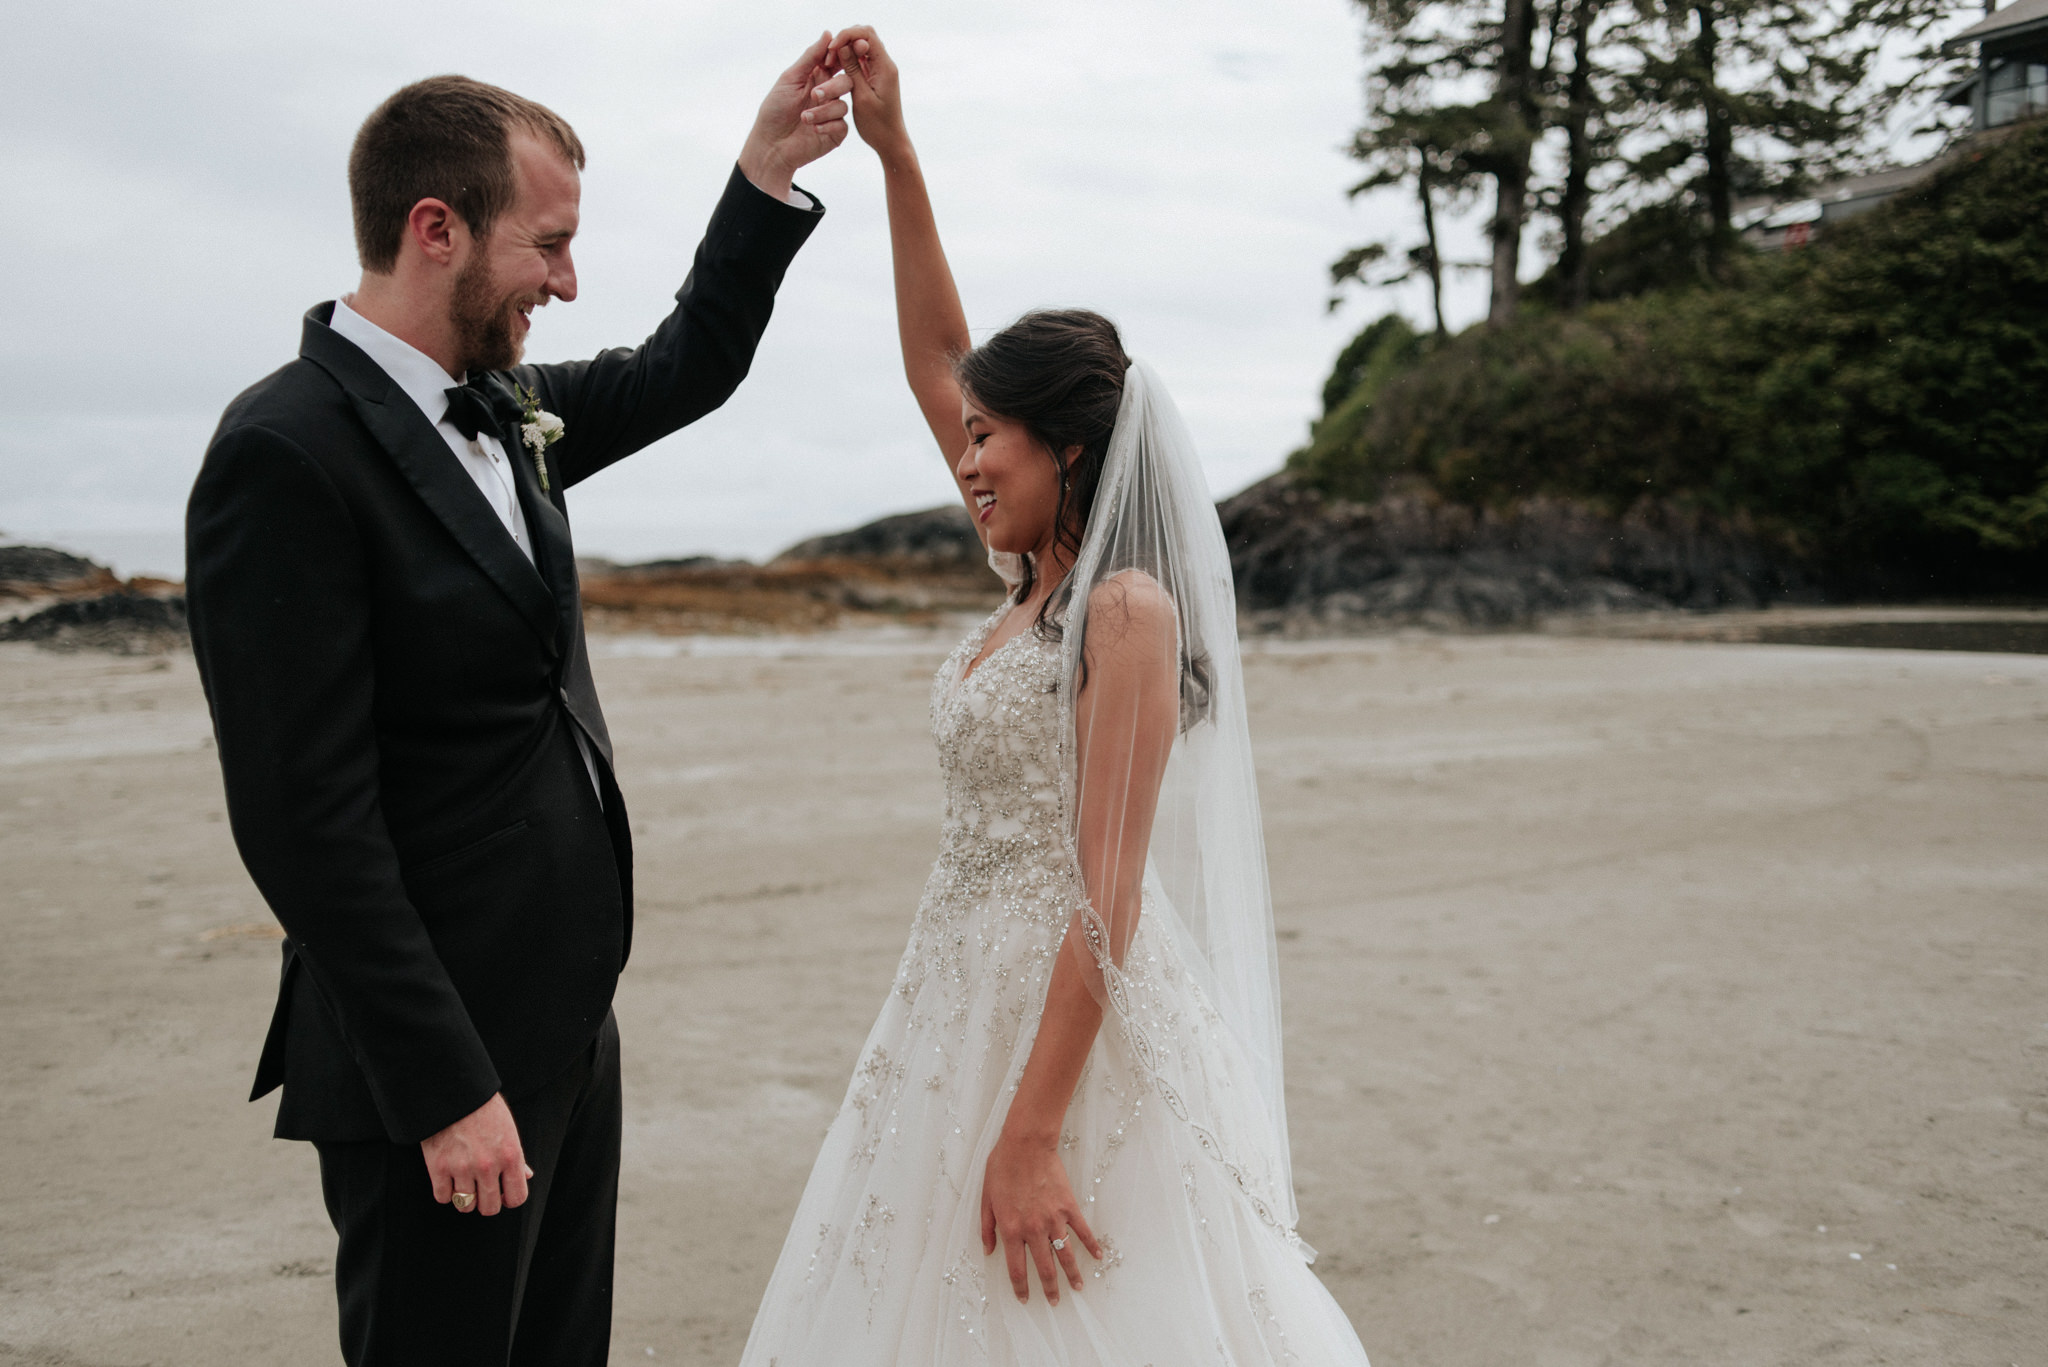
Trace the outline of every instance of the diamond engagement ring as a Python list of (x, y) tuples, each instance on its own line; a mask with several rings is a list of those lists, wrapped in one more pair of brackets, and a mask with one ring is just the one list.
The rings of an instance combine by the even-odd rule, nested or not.
[(1064, 1251), (1067, 1244), (1067, 1240), (1064, 1236), (1051, 1241), (1051, 1248), (1056, 1251)]
[(467, 1213), (475, 1206), (476, 1197), (473, 1193), (455, 1192), (452, 1197), (452, 1203), (458, 1212)]

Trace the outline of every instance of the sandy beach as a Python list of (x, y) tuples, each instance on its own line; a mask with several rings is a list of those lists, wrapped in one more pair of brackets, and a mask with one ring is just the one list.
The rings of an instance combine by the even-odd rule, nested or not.
[[(2048, 657), (1549, 637), (1410, 635), (1256, 647), (1246, 660), (1282, 947), (1293, 1141), (1305, 1239), (1379, 1367), (2042, 1363), (2048, 1319)], [(276, 936), (230, 842), (203, 701), (189, 653), (129, 658), (0, 646), (1, 1078), (0, 1365), (223, 1367), (336, 1362), (329, 1228), (309, 1148), (269, 1139), (273, 1104), (244, 1102), (275, 988)], [(780, 641), (594, 636), (592, 649), (638, 833), (640, 900), (636, 950), (619, 995), (628, 1112), (613, 1362), (733, 1363), (820, 1137), (892, 973), (934, 848), (939, 785), (925, 720), (928, 680), (951, 635), (886, 630)]]

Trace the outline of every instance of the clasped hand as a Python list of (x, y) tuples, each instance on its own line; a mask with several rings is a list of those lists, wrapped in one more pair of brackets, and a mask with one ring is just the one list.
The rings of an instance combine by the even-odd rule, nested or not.
[(795, 171), (838, 147), (847, 137), (850, 111), (864, 140), (886, 159), (905, 144), (896, 67), (873, 28), (862, 25), (819, 37), (778, 79), (764, 100), (739, 159), (740, 169), (756, 187), (780, 199), (788, 199)]
[(846, 137), (848, 107), (844, 100), (852, 88), (850, 76), (838, 70), (830, 34), (823, 34), (777, 79), (758, 110), (756, 120), (738, 160), (740, 169), (756, 187), (779, 199), (788, 199), (794, 172), (836, 148)]

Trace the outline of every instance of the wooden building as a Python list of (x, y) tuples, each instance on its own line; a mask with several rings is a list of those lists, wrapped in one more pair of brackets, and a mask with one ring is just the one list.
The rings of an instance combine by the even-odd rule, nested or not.
[[(1943, 43), (1943, 52), (1960, 53), (1975, 46), (1978, 69), (1943, 93), (1947, 103), (1972, 109), (1971, 135), (1981, 135), (2048, 112), (2048, 0), (2016, 0)], [(1942, 167), (1952, 152), (1916, 166), (1891, 168), (1826, 184), (1795, 202), (1766, 196), (1735, 205), (1735, 226), (1750, 245), (1766, 250), (1801, 247), (1841, 221), (1863, 214)]]
[(2015, 0), (1944, 43), (1945, 52), (1959, 52), (1973, 45), (1977, 50), (1978, 70), (1945, 92), (1947, 103), (1972, 109), (1972, 131), (1985, 132), (2048, 112), (2048, 0)]

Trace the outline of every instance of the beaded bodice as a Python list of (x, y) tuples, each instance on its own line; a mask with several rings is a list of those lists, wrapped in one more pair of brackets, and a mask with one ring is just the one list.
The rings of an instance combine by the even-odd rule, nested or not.
[(965, 672), (1001, 617), (1000, 611), (963, 641), (936, 674), (931, 697), (931, 719), (945, 791), (939, 853), (925, 889), (896, 988), (909, 1001), (935, 971), (955, 989), (991, 972), (1011, 980), (1026, 998), (1049, 963), (1084, 893), (1071, 847), (1062, 779), (1065, 746), (1059, 695), (1059, 647), (1029, 629), (1006, 641), (970, 672)]
[(1028, 629), (1001, 645), (963, 679), (962, 672), (987, 639), (987, 627), (965, 639), (934, 680), (931, 714), (946, 796), (941, 834), (942, 858), (949, 857), (978, 890), (982, 879), (999, 871), (1022, 872), (1056, 859), (1066, 848), (1060, 774), (1063, 755), (1058, 689), (1060, 664), (1057, 647)]

